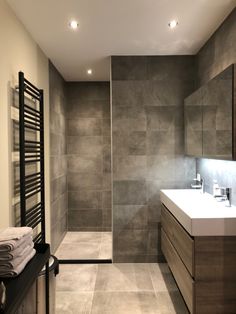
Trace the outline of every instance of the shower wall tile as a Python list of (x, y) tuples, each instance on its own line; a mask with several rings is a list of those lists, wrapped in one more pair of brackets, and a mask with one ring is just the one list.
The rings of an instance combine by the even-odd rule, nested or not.
[(52, 220), (51, 218), (51, 228), (52, 226), (52, 229), (55, 224), (55, 222), (59, 222), (63, 216), (67, 215), (68, 201), (68, 196), (66, 191), (65, 193), (60, 195), (56, 200), (51, 203), (51, 209), (54, 215)]
[[(200, 50), (197, 55), (197, 79), (198, 77), (197, 86), (199, 87), (207, 82), (226, 68), (233, 63), (236, 63), (236, 10), (235, 8), (206, 43)], [(205, 180), (206, 191), (212, 194), (213, 180), (217, 180), (219, 185), (233, 188), (232, 189), (232, 203), (236, 205), (236, 161), (228, 161), (205, 159), (197, 159), (197, 170)], [(230, 136), (227, 134), (222, 133), (220, 146), (222, 151), (226, 151)], [(207, 122), (210, 123), (210, 116)], [(209, 140), (212, 140), (211, 135)]]
[[(103, 201), (103, 192), (95, 190), (92, 190), (83, 189), (79, 190), (74, 191), (76, 192), (70, 191), (69, 194), (69, 202), (68, 204), (69, 208), (74, 209), (79, 208), (86, 209), (98, 209), (102, 208), (104, 202)], [(109, 205), (105, 207), (110, 207), (110, 202)]]
[(120, 181), (113, 181), (113, 204), (116, 205), (145, 205), (146, 203), (146, 181), (144, 180), (124, 180)]
[(74, 173), (68, 172), (68, 191), (77, 191), (77, 190), (85, 188), (90, 189), (95, 189), (102, 190), (102, 182), (103, 184), (102, 178), (102, 174), (94, 173)]
[(103, 213), (102, 209), (96, 209), (84, 210), (76, 209), (76, 210), (69, 208), (68, 215), (68, 220), (69, 230), (72, 231), (101, 231), (101, 227), (100, 227), (103, 223)]
[(130, 229), (146, 229), (147, 227), (148, 219), (147, 221), (148, 215), (148, 209), (147, 205), (114, 205), (114, 226), (117, 230)]
[(195, 60), (193, 56), (141, 57), (112, 57), (112, 153), (113, 175), (113, 262), (155, 262), (163, 259), (160, 248), (160, 189), (187, 187), (189, 183), (195, 174), (195, 160), (187, 161), (184, 156), (184, 132), (183, 109), (184, 98), (190, 94), (194, 87), (194, 72)]
[(111, 207), (109, 208), (103, 208), (102, 210), (102, 214), (103, 216), (102, 215), (103, 227), (103, 231), (111, 231), (112, 229), (112, 212)]
[[(73, 99), (70, 95), (71, 88), (68, 88), (68, 107), (67, 118), (71, 119), (80, 118), (95, 118), (102, 119), (104, 110), (103, 109), (104, 104), (103, 101), (95, 101), (97, 100), (92, 101), (88, 101), (84, 100), (84, 101), (74, 98)], [(67, 86), (73, 84), (71, 83), (67, 83)], [(73, 85), (75, 89), (76, 87), (75, 82)], [(78, 83), (76, 84), (80, 84), (82, 83)]]
[(76, 83), (67, 83), (67, 94), (68, 100), (67, 121), (68, 125), (67, 142), (67, 150), (68, 158), (67, 162), (68, 178), (68, 202), (69, 206), (68, 221), (68, 227), (70, 231), (111, 231), (111, 139), (110, 116), (110, 87), (108, 82), (78, 82)]
[(128, 260), (123, 261), (124, 257), (122, 256), (129, 256), (129, 260), (132, 257), (136, 263), (136, 256), (141, 256), (139, 255), (146, 256), (147, 254), (148, 232), (148, 230), (146, 229), (123, 229), (123, 230), (114, 234), (113, 232), (113, 247), (116, 247), (115, 252), (113, 248), (113, 261), (114, 259), (120, 262), (128, 262)]
[(102, 136), (67, 136), (67, 154), (69, 155), (73, 155), (86, 156), (86, 155), (90, 156), (97, 155), (101, 155), (102, 153)]
[(69, 155), (67, 158), (68, 170), (69, 168), (70, 172), (77, 173), (102, 173), (103, 165), (103, 160), (101, 155), (89, 156), (85, 156)]
[(146, 154), (146, 135), (146, 131), (131, 131), (129, 134), (129, 144), (128, 151), (129, 155), (142, 156), (142, 155), (145, 156)]
[(129, 179), (134, 180), (145, 179), (146, 173), (146, 156), (133, 155), (121, 156), (119, 155), (113, 158), (113, 179), (116, 180), (125, 180)]
[(66, 192), (67, 192), (67, 175), (63, 175), (59, 177), (54, 179), (52, 177), (51, 182), (51, 201), (54, 201), (59, 197)]
[(68, 122), (68, 135), (89, 136), (100, 136), (102, 133), (102, 127), (103, 121), (102, 119), (94, 118), (78, 118), (76, 119), (69, 119)]
[(67, 216), (68, 208), (67, 185), (67, 167), (66, 144), (66, 105), (65, 82), (52, 63), (49, 63), (49, 80), (50, 114), (50, 181), (51, 185), (50, 192), (51, 204), (50, 208), (51, 212), (51, 247), (53, 253), (55, 251), (61, 242), (67, 230)]
[(103, 208), (107, 208), (110, 209), (111, 207), (111, 191), (103, 191), (102, 194), (102, 206)]

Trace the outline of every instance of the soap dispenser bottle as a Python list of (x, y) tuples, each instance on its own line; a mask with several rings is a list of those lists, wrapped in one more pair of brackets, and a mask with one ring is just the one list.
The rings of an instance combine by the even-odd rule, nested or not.
[(221, 195), (220, 190), (220, 188), (217, 182), (217, 180), (213, 180), (213, 197), (217, 197)]

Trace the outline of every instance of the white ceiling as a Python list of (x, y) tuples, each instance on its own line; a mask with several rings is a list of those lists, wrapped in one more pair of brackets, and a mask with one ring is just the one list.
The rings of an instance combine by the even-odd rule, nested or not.
[[(162, 55), (185, 54), (195, 54), (236, 5), (236, 0), (39, 0), (7, 0), (19, 18), (35, 40), (61, 73), (67, 81), (82, 81), (91, 80), (96, 81), (109, 80), (110, 55)], [(69, 30), (68, 23), (72, 18), (78, 20), (80, 28), (76, 31)], [(167, 24), (171, 19), (176, 19), (180, 22), (176, 30), (171, 30)], [(93, 75), (89, 78), (86, 72), (88, 68), (93, 68)]]

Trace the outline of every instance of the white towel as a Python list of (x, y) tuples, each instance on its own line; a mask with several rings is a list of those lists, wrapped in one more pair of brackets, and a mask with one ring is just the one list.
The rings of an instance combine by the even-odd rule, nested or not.
[(10, 252), (16, 249), (22, 245), (30, 239), (32, 242), (32, 236), (28, 235), (25, 236), (18, 240), (12, 240), (0, 241), (0, 254)]
[(22, 263), (22, 262), (26, 257), (30, 255), (33, 249), (33, 245), (30, 245), (25, 248), (22, 256), (17, 257), (10, 261), (1, 261), (0, 264), (0, 274), (3, 271), (10, 269), (15, 269), (18, 265)]
[(32, 236), (33, 232), (32, 228), (28, 227), (8, 227), (8, 228), (0, 230), (0, 243), (1, 241), (14, 240), (18, 240), (25, 236), (30, 235)]
[(21, 264), (20, 264), (14, 269), (6, 270), (2, 272), (0, 272), (0, 277), (5, 278), (14, 277), (20, 274), (24, 269), (27, 264), (34, 256), (37, 250), (33, 249), (30, 255), (29, 255), (23, 260)]
[(25, 255), (30, 247), (32, 249), (34, 246), (34, 244), (31, 238), (30, 237), (26, 237), (29, 239), (20, 246), (14, 250), (10, 251), (11, 252), (7, 252), (1, 253), (0, 251), (0, 265), (6, 263), (10, 261), (12, 261), (20, 257), (25, 256)]

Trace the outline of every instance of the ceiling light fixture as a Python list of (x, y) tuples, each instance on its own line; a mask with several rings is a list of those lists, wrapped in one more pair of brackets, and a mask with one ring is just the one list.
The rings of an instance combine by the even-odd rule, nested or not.
[(92, 75), (92, 69), (88, 69), (87, 72), (88, 75)]
[(69, 27), (74, 30), (76, 30), (78, 27), (78, 22), (75, 20), (71, 20), (69, 23)]
[(178, 25), (178, 21), (177, 20), (173, 20), (169, 22), (168, 25), (171, 29), (173, 29)]

